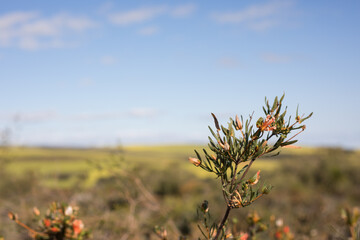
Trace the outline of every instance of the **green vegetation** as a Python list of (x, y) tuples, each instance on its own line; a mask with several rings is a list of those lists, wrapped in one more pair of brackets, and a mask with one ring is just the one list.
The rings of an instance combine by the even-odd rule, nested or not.
[[(0, 194), (0, 212), (5, 214), (0, 216), (0, 235), (7, 239), (28, 239), (27, 232), (11, 223), (6, 215), (8, 210), (17, 212), (23, 222), (32, 225), (32, 208), (37, 205), (42, 213), (52, 201), (68, 202), (80, 207), (79, 215), (87, 228), (91, 228), (94, 239), (118, 239), (126, 234), (131, 239), (155, 239), (152, 230), (155, 224), (165, 226), (169, 234), (181, 234), (193, 239), (201, 234), (196, 225), (197, 217), (194, 210), (207, 196), (213, 216), (221, 216), (223, 210), (222, 195), (217, 193), (222, 189), (212, 175), (204, 174), (188, 162), (187, 158), (193, 149), (202, 150), (202, 146), (149, 146), (145, 147), (126, 147), (122, 149), (59, 149), (37, 148), (10, 148), (6, 151), (1, 151), (0, 160), (6, 157), (10, 159), (1, 171)], [(256, 211), (261, 212), (262, 218), (268, 219), (273, 215), (284, 220), (290, 227), (295, 236), (313, 239), (343, 238), (349, 233), (341, 218), (341, 209), (348, 206), (358, 206), (360, 201), (359, 176), (360, 160), (360, 151), (351, 151), (333, 148), (303, 148), (301, 149), (284, 149), (279, 156), (258, 159), (253, 165), (254, 173), (261, 168), (261, 177), (269, 179), (274, 187), (271, 194), (256, 203)], [(245, 218), (255, 209), (251, 205), (247, 210), (231, 213), (229, 222)], [(238, 220), (235, 225), (237, 229), (247, 229), (247, 223)], [(113, 172), (111, 166), (117, 162), (124, 173)], [(134, 173), (131, 177), (125, 173)]]
[[(76, 183), (76, 179), (83, 179), (92, 175), (96, 175), (96, 170), (91, 163), (103, 163), (107, 161), (115, 155), (119, 154), (117, 149), (106, 149), (102, 148), (94, 149), (74, 149), (52, 148), (41, 148), (15, 147), (10, 149), (6, 152), (6, 156), (11, 156), (11, 160), (6, 166), (6, 170), (14, 176), (20, 176), (31, 172), (35, 174), (40, 182), (46, 186), (57, 188), (65, 186), (71, 188)], [(211, 178), (211, 174), (195, 170), (192, 165), (188, 163), (187, 159), (190, 153), (196, 148), (199, 152), (205, 146), (181, 145), (170, 145), (168, 146), (131, 146), (123, 148), (123, 152), (121, 156), (126, 159), (126, 162), (136, 165), (143, 165), (149, 167), (149, 171), (156, 170), (165, 170), (170, 166), (176, 164), (180, 169), (193, 174), (201, 178)], [(310, 148), (303, 148), (298, 150), (288, 149), (281, 150), (286, 157), (311, 155), (318, 151), (324, 151), (320, 149)], [(254, 167), (266, 171), (273, 171), (280, 167), (279, 162), (266, 159), (259, 159), (254, 165)], [(0, 154), (0, 158), (5, 157), (4, 153)], [(358, 162), (354, 161), (355, 165)]]

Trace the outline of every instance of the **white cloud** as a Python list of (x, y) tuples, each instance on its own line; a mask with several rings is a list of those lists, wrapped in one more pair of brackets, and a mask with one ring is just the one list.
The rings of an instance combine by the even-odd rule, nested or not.
[(158, 17), (168, 15), (166, 16), (179, 17), (185, 17), (190, 15), (196, 10), (196, 6), (193, 4), (185, 4), (187, 5), (182, 5), (175, 7), (161, 6), (157, 6), (145, 7), (132, 10), (118, 12), (116, 13), (108, 14), (108, 18), (111, 23), (119, 25), (124, 26), (133, 24), (137, 24), (145, 22), (150, 21)]
[(83, 32), (96, 26), (98, 24), (86, 17), (74, 16), (66, 14), (58, 14), (51, 17), (43, 17), (34, 12), (15, 12), (0, 16), (0, 46), (5, 47), (11, 47), (13, 46), (29, 50), (35, 50), (41, 48), (57, 48), (66, 46), (64, 39), (71, 34)]
[(101, 14), (106, 14), (114, 8), (114, 2), (106, 2), (102, 4), (98, 9), (98, 13)]
[(151, 108), (134, 108), (129, 111), (129, 115), (132, 116), (141, 118), (145, 118), (157, 116), (159, 113), (159, 111), (155, 109)]
[(112, 56), (108, 55), (104, 55), (106, 56), (102, 56), (100, 60), (101, 63), (105, 65), (111, 65), (115, 63), (116, 63), (116, 58)]
[(10, 113), (6, 113), (0, 114), (0, 120), (7, 121), (25, 123), (35, 123), (42, 122), (55, 119), (58, 115), (53, 111), (40, 111), (38, 112), (26, 112)]
[(96, 83), (95, 82), (92, 78), (84, 78), (79, 81), (79, 85), (82, 87), (86, 87), (84, 88), (92, 86)]
[(155, 26), (149, 26), (151, 27), (146, 27), (139, 30), (138, 33), (138, 34), (143, 35), (152, 35), (157, 33), (158, 31), (159, 33), (159, 28)]
[(150, 118), (158, 116), (160, 113), (157, 109), (149, 108), (134, 108), (127, 111), (122, 111), (124, 112), (118, 111), (106, 112), (86, 113), (82, 113), (70, 116), (69, 119), (72, 120), (107, 120), (137, 118)]
[(26, 22), (36, 17), (37, 17), (38, 14), (35, 12), (22, 12), (18, 11), (20, 12), (15, 12), (6, 14), (0, 17), (0, 29), (4, 29), (12, 26), (17, 24)]
[(82, 113), (71, 116), (70, 115), (70, 120), (80, 120), (84, 121), (101, 120), (107, 120), (118, 119), (124, 117), (124, 114), (120, 112), (106, 112), (104, 113)]
[(291, 61), (292, 60), (289, 56), (276, 54), (274, 53), (265, 53), (260, 57), (265, 61), (271, 63), (287, 63)]
[(240, 64), (238, 60), (232, 57), (223, 57), (218, 60), (218, 63), (222, 66), (230, 68), (235, 68), (240, 66)]
[(283, 18), (284, 13), (288, 12), (293, 4), (293, 1), (275, 0), (268, 3), (264, 4), (253, 5), (241, 10), (232, 12), (222, 13), (213, 14), (213, 19), (218, 22), (221, 23), (242, 24), (251, 29), (256, 30), (265, 30), (273, 27), (279, 24), (281, 16)]
[(109, 15), (109, 19), (112, 23), (120, 25), (127, 25), (135, 23), (139, 23), (150, 20), (164, 13), (167, 9), (167, 7), (163, 6), (157, 6), (159, 7), (154, 7), (142, 8), (134, 10), (124, 12), (120, 12), (112, 14)]
[(185, 4), (187, 5), (182, 5), (174, 8), (171, 12), (171, 15), (175, 17), (185, 17), (191, 14), (196, 10), (196, 6), (193, 4)]

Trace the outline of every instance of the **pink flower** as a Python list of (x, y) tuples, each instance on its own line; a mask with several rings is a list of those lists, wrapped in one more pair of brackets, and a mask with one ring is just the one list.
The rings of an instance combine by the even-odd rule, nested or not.
[(271, 131), (276, 129), (276, 126), (270, 126), (271, 124), (275, 122), (275, 117), (271, 116), (272, 115), (267, 115), (266, 119), (264, 121), (260, 127), (261, 131)]

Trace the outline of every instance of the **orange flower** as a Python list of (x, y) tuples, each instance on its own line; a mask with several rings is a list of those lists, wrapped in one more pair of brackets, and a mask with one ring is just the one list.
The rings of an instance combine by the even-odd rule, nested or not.
[(249, 235), (250, 234), (241, 232), (240, 236), (240, 240), (247, 240), (249, 236)]
[(286, 235), (288, 232), (289, 234), (290, 230), (289, 226), (284, 226), (283, 231)]
[(55, 233), (60, 231), (60, 229), (56, 227), (52, 227), (50, 230)]
[(274, 126), (270, 127), (271, 124), (275, 122), (275, 117), (271, 116), (272, 115), (267, 115), (266, 119), (264, 121), (260, 127), (260, 130), (263, 131), (271, 131), (276, 129), (276, 126)]
[(84, 225), (82, 221), (77, 219), (73, 221), (72, 225), (74, 232), (76, 235), (80, 233), (84, 227)]
[(43, 220), (45, 227), (50, 227), (51, 223), (52, 222), (48, 219), (45, 219)]
[(275, 238), (277, 239), (281, 239), (282, 237), (282, 233), (279, 231), (278, 230), (275, 234)]

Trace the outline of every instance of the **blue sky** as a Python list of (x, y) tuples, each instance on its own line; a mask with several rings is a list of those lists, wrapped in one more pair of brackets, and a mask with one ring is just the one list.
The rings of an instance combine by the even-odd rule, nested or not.
[(0, 1), (0, 129), (11, 129), (11, 143), (25, 145), (72, 146), (101, 146), (118, 144), (157, 144), (206, 143), (208, 134), (207, 126), (213, 124), (210, 112), (215, 113), (222, 124), (237, 114), (247, 116), (253, 112), (260, 115), (265, 96), (271, 98), (286, 93), (285, 102), (293, 116), (299, 103), (300, 112), (315, 114), (307, 123), (307, 130), (300, 137), (299, 145), (312, 146), (340, 146), (350, 148), (360, 148), (359, 104), (360, 76), (360, 1), (299, 1), (293, 0), (245, 1), (43, 1)]

